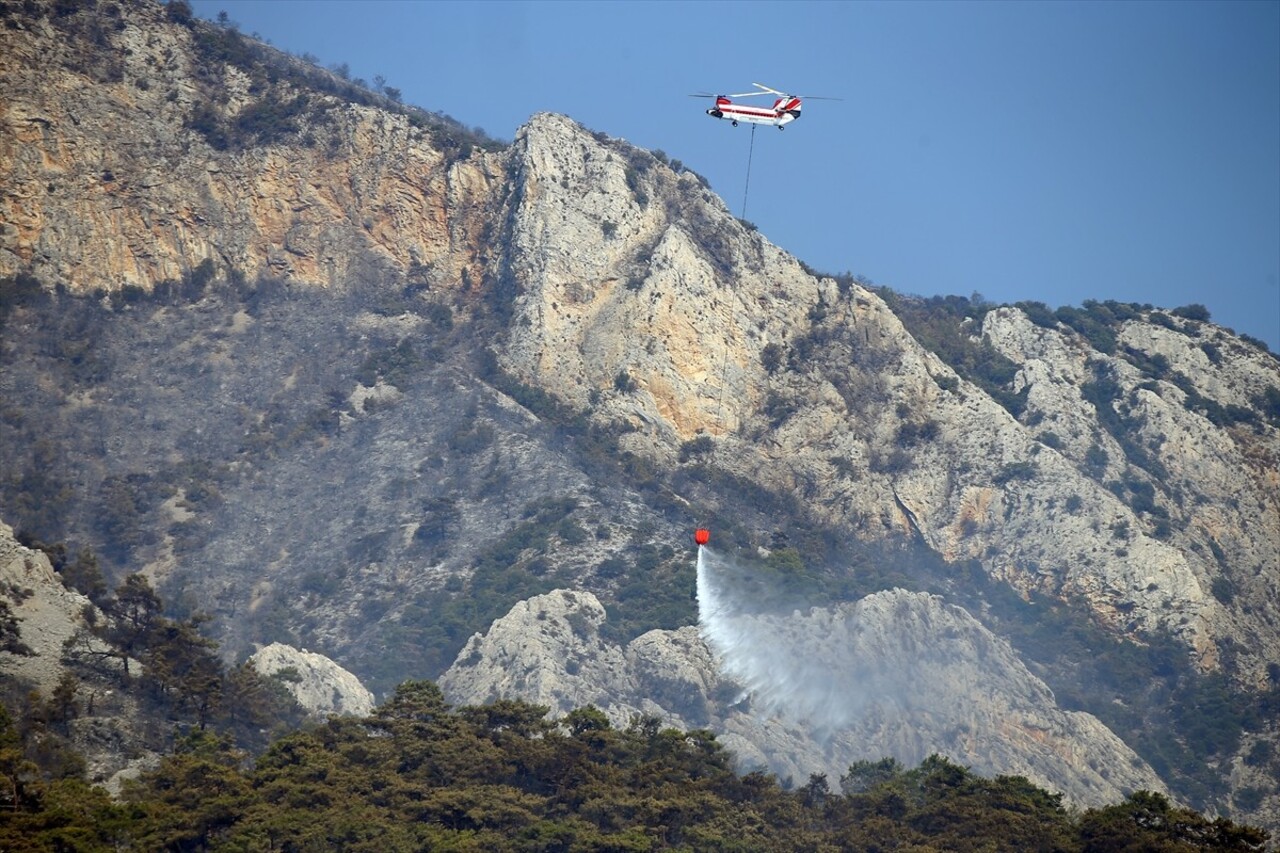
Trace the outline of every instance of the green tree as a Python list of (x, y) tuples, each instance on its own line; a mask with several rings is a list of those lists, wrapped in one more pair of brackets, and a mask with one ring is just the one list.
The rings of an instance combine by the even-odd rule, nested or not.
[(22, 742), (17, 729), (7, 709), (0, 704), (0, 810), (13, 813), (32, 810), (38, 807), (41, 792), (37, 767), (25, 755)]
[(85, 595), (92, 601), (100, 606), (107, 600), (108, 586), (96, 556), (91, 548), (85, 547), (78, 552), (74, 561), (67, 562), (59, 571), (65, 585)]
[(57, 683), (51, 693), (48, 705), (48, 715), (50, 722), (55, 724), (64, 723), (80, 715), (80, 706), (77, 695), (80, 685), (80, 680), (71, 670), (64, 670)]
[(231, 745), (229, 739), (204, 731), (195, 731), (176, 743), (173, 752), (153, 771), (143, 774), (139, 781), (126, 787), (125, 799), (139, 807), (145, 816), (138, 848), (153, 850), (205, 850), (241, 818), (255, 798), (248, 781), (239, 769), (246, 756)]
[(129, 660), (136, 658), (145, 647), (160, 619), (161, 601), (144, 576), (134, 573), (126, 577), (105, 609), (108, 617), (105, 623), (94, 628), (94, 634), (109, 644), (121, 661), (125, 677), (130, 675)]
[(21, 633), (19, 623), (8, 602), (0, 599), (0, 651), (21, 656), (31, 656), (35, 654), (33, 650), (21, 640)]
[(1079, 833), (1085, 853), (1138, 853), (1142, 851), (1247, 851), (1253, 853), (1264, 850), (1269, 835), (1260, 829), (1235, 824), (1225, 819), (1211, 820), (1191, 810), (1173, 806), (1163, 794), (1147, 791), (1137, 791), (1120, 804), (1100, 809), (1091, 809), (1082, 816)]
[(218, 729), (232, 735), (239, 746), (258, 753), (267, 746), (272, 736), (278, 736), (300, 725), (306, 713), (286, 687), (274, 678), (263, 676), (248, 661), (224, 671), (221, 686), (221, 705), (216, 710), (215, 724)]
[(145, 639), (145, 650), (142, 655), (146, 682), (172, 707), (192, 712), (199, 728), (204, 729), (222, 702), (224, 676), (222, 664), (216, 655), (216, 643), (200, 635), (196, 621), (179, 622), (157, 617)]

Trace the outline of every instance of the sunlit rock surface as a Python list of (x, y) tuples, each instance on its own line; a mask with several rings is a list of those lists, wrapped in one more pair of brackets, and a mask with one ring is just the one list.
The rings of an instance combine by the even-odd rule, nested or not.
[(932, 596), (893, 589), (844, 606), (770, 615), (739, 615), (717, 625), (647, 633), (623, 647), (599, 637), (604, 610), (589, 593), (558, 591), (521, 602), (484, 634), (473, 637), (440, 683), (452, 703), (477, 704), (501, 698), (517, 698), (549, 706), (556, 715), (590, 703), (605, 711), (616, 726), (625, 726), (641, 715), (654, 715), (670, 726), (711, 728), (744, 769), (762, 767), (803, 782), (812, 773), (825, 773), (834, 783), (854, 761), (892, 756), (910, 766), (937, 752), (986, 774), (1022, 775), (1082, 806), (1111, 803), (1138, 789), (1163, 790), (1163, 784), (1148, 766), (1092, 715), (1059, 709), (1051, 691), (1025, 668), (1010, 648), (963, 611)]
[(253, 666), (264, 675), (278, 677), (302, 707), (315, 716), (337, 715), (366, 716), (371, 713), (375, 705), (373, 694), (352, 674), (323, 655), (279, 643), (273, 643), (256, 652), (249, 659)]

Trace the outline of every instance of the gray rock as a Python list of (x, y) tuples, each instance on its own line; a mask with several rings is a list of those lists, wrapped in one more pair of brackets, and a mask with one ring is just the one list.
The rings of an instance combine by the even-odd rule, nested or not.
[(451, 702), (468, 705), (511, 697), (549, 706), (555, 715), (592, 703), (622, 727), (644, 714), (682, 728), (705, 727), (717, 733), (744, 770), (759, 766), (800, 781), (817, 772), (837, 781), (853, 761), (891, 756), (910, 766), (937, 752), (986, 774), (1022, 775), (1084, 807), (1111, 803), (1138, 789), (1165, 790), (1163, 783), (1140, 758), (1092, 715), (1059, 709), (1051, 691), (1018, 660), (1014, 652), (964, 611), (929, 595), (892, 589), (852, 604), (783, 614), (737, 614), (676, 631), (651, 631), (622, 647), (602, 639), (597, 631), (605, 613), (592, 594), (561, 590), (521, 602), (483, 634), (475, 635), (439, 683)]
[(277, 676), (302, 707), (314, 716), (341, 715), (368, 716), (375, 706), (373, 694), (361, 684), (358, 678), (322, 654), (297, 649), (282, 643), (272, 643), (253, 654), (249, 660), (256, 670), (265, 676)]

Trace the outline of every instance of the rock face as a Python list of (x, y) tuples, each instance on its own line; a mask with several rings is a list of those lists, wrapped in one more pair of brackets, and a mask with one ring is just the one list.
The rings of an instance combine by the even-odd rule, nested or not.
[(61, 660), (63, 643), (84, 626), (82, 610), (92, 606), (86, 596), (64, 588), (44, 553), (25, 547), (16, 541), (12, 528), (0, 520), (0, 588), (17, 592), (18, 600), (10, 604), (20, 632), (20, 640), (34, 653), (28, 656), (0, 652), (0, 674), (26, 681), (47, 694), (56, 685), (64, 670)]
[(1050, 690), (1024, 667), (1010, 648), (963, 611), (929, 595), (890, 590), (847, 605), (779, 615), (740, 615), (696, 628), (650, 632), (621, 647), (599, 637), (606, 613), (593, 595), (562, 590), (523, 601), (482, 635), (475, 635), (440, 682), (451, 702), (474, 705), (500, 698), (518, 698), (549, 706), (556, 715), (592, 703), (623, 727), (639, 715), (656, 716), (671, 726), (711, 728), (745, 769), (764, 767), (782, 776), (801, 780), (816, 772), (836, 781), (854, 761), (891, 755), (912, 765), (933, 753), (945, 754), (986, 774), (1020, 774), (1082, 806), (1108, 804), (1137, 789), (1163, 790), (1162, 782), (1141, 759), (1091, 715), (1059, 709)]
[[(30, 656), (0, 651), (0, 687), (10, 699), (32, 693), (46, 700), (68, 670), (63, 661), (63, 645), (71, 636), (86, 631), (85, 611), (97, 611), (86, 596), (65, 587), (45, 554), (17, 543), (11, 527), (0, 520), (0, 587), (9, 600), (21, 641), (31, 652)], [(136, 728), (142, 722), (138, 702), (126, 691), (90, 679), (76, 682), (75, 699), (85, 713), (67, 721), (65, 734), (86, 759), (86, 778), (118, 795), (123, 781), (157, 764), (160, 754), (144, 747)], [(105, 649), (102, 643), (89, 639), (90, 648)]]
[[(405, 117), (336, 100), (297, 118), (290, 139), (308, 138), (309, 145), (234, 150), (189, 128), (251, 123), (256, 108), (294, 104), (308, 93), (288, 84), (254, 96), (244, 71), (201, 52), (219, 41), (216, 29), (195, 30), (167, 18), (164, 3), (124, 0), (124, 15), (108, 21), (98, 15), (15, 17), (0, 32), (0, 173), (6, 176), (6, 190), (0, 203), (0, 276), (26, 271), (77, 290), (137, 285), (149, 290), (156, 282), (180, 279), (207, 258), (250, 276), (269, 275), (327, 285), (344, 285), (415, 267), (425, 281), (456, 280), (476, 251), (481, 232), (456, 219), (459, 211), (472, 218), (495, 177), (480, 156), (469, 163), (448, 157)], [(270, 60), (285, 70), (299, 62), (274, 51)], [(201, 112), (213, 93), (222, 113)]]
[(368, 716), (375, 706), (373, 694), (352, 674), (323, 655), (294, 648), (282, 643), (272, 643), (258, 651), (249, 658), (250, 663), (262, 674), (279, 678), (301, 706), (314, 716), (321, 717), (333, 715)]
[[(1051, 558), (1041, 550), (1053, 543), (1070, 561), (1081, 588), (1102, 610), (1133, 606), (1128, 617), (1186, 632), (1209, 667), (1217, 664), (1218, 639), (1230, 646), (1247, 681), (1265, 686), (1267, 664), (1280, 658), (1274, 627), (1248, 614), (1250, 607), (1272, 607), (1280, 601), (1280, 438), (1273, 411), (1271, 423), (1257, 416), (1257, 402), (1280, 390), (1277, 359), (1208, 324), (1157, 313), (1160, 323), (1129, 320), (1122, 328), (1114, 355), (1085, 346), (1078, 335), (1061, 326), (1049, 329), (1034, 325), (1019, 309), (1001, 309), (988, 314), (982, 331), (987, 340), (1021, 367), (1018, 381), (1028, 393), (1027, 421), (1036, 420), (1036, 429), (1057, 439), (1054, 454), (1111, 492), (1112, 501), (1085, 501), (1096, 508), (1086, 531), (1055, 514), (1062, 532), (1056, 543), (1042, 532), (1029, 530), (1017, 553), (1046, 563)], [(1097, 548), (1095, 524), (1113, 533), (1111, 554)], [(1046, 504), (1063, 483), (1039, 484)]]
[[(1222, 674), (1237, 692), (1272, 688), (1280, 672), (1280, 360), (1192, 312), (1106, 304), (1059, 315), (1027, 305), (975, 310), (955, 334), (1010, 367), (992, 388), (967, 362), (908, 326), (879, 292), (813, 271), (737, 219), (696, 174), (559, 115), (535, 114), (506, 148), (483, 150), (366, 93), (357, 97), (304, 64), (146, 0), (105, 4), (5, 4), (0, 42), (0, 279), (31, 274), (44, 286), (46, 306), (0, 302), (0, 457), (13, 464), (1, 495), (61, 537), (111, 552), (119, 570), (145, 569), (170, 601), (186, 595), (208, 608), (227, 654), (279, 639), (324, 650), (372, 684), (440, 673), (463, 637), (530, 593), (498, 584), (509, 576), (593, 590), (560, 616), (550, 600), (525, 613), (527, 636), (473, 640), (448, 676), (459, 702), (510, 692), (544, 702), (592, 701), (616, 714), (657, 713), (736, 736), (739, 755), (793, 772), (830, 765), (801, 724), (747, 714), (718, 716), (733, 690), (692, 628), (646, 634), (623, 646), (599, 643), (600, 599), (613, 606), (646, 553), (675, 575), (674, 533), (711, 511), (732, 522), (745, 551), (772, 544), (779, 506), (818, 538), (893, 548), (910, 541), (1023, 596), (1082, 601), (1099, 627), (1142, 643), (1169, 632), (1202, 674)], [(1115, 744), (1068, 713), (948, 605), (887, 593), (778, 624), (822, 627), (877, 652), (903, 651), (910, 633), (849, 627), (901, 623), (964, 637), (962, 658), (989, 648), (1016, 704), (964, 704), (932, 669), (908, 718), (930, 733), (925, 743), (897, 724), (897, 694), (882, 696), (853, 724), (871, 756), (946, 747), (1000, 773), (1024, 767), (1010, 743), (1080, 800), (1142, 780), (1114, 765), (1101, 782), (1078, 764)], [(1280, 790), (1237, 749), (1231, 779), (1274, 816)], [(160, 304), (137, 296), (170, 279), (193, 284), (194, 297)], [(498, 608), (466, 610), (478, 577), (509, 594)], [(1251, 732), (1240, 747), (1264, 758), (1278, 735)], [(464, 662), (505, 661), (468, 688)], [(444, 634), (453, 645), (439, 660), (415, 653)]]
[[(950, 559), (978, 558), (990, 574), (1023, 590), (1082, 599), (1117, 630), (1169, 631), (1185, 639), (1204, 669), (1214, 669), (1225, 641), (1248, 682), (1264, 685), (1266, 663), (1280, 659), (1280, 625), (1246, 615), (1242, 598), (1222, 593), (1224, 583), (1263, 610), (1280, 606), (1280, 573), (1273, 557), (1280, 547), (1280, 417), (1262, 401), (1280, 399), (1280, 361), (1208, 323), (1134, 311), (1108, 355), (1062, 323), (1036, 326), (1017, 307), (994, 310), (974, 333), (1020, 367), (1011, 390), (1028, 396), (1018, 416), (961, 377), (913, 338), (878, 295), (858, 286), (810, 276), (798, 262), (741, 225), (690, 173), (674, 174), (638, 153), (628, 160), (563, 117), (539, 115), (517, 135), (511, 168), (522, 190), (514, 199), (507, 274), (522, 284), (504, 360), (511, 371), (588, 411), (595, 422), (631, 424), (624, 446), (673, 465), (681, 444), (696, 437), (712, 438), (715, 464), (752, 482), (803, 495), (812, 512), (863, 537), (917, 537)], [(1213, 495), (1188, 501), (1203, 476)]]

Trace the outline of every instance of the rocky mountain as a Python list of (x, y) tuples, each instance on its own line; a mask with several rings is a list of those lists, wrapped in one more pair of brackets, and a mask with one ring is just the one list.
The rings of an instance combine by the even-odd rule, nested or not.
[[(92, 546), (114, 579), (142, 569), (177, 616), (201, 613), (230, 661), (274, 642), (319, 650), (384, 695), (402, 678), (442, 676), (461, 702), (500, 693), (719, 726), (742, 756), (801, 774), (811, 760), (833, 773), (847, 756), (945, 749), (986, 770), (1025, 773), (1088, 803), (1158, 781), (1193, 804), (1277, 824), (1276, 699), (1280, 672), (1280, 362), (1262, 347), (1212, 323), (1204, 307), (989, 305), (978, 299), (922, 300), (812, 270), (737, 218), (695, 172), (560, 116), (538, 113), (504, 146), (192, 16), (183, 3), (99, 2), (0, 5), (0, 457), (0, 515), (28, 540)], [(689, 528), (710, 525), (724, 553), (788, 584), (805, 606), (755, 614), (785, 636), (831, 633), (888, 661), (928, 649), (917, 691), (874, 706), (835, 752), (801, 721), (777, 740), (762, 733), (771, 717), (735, 709), (743, 699), (700, 634)], [(550, 623), (550, 590), (565, 588), (585, 628), (570, 636)], [(842, 664), (875, 680), (877, 665), (842, 653)]]
[[(97, 612), (87, 596), (65, 588), (45, 554), (17, 543), (9, 526), (0, 522), (0, 586), (27, 653), (0, 652), (3, 678), (0, 682), (7, 708), (31, 703), (31, 696), (19, 692), (28, 689), (38, 698), (53, 699), (68, 671), (62, 650), (73, 637), (84, 634), (86, 611)], [(64, 734), (86, 757), (85, 776), (118, 794), (122, 781), (155, 764), (159, 752), (145, 747), (138, 729), (147, 727), (136, 699), (126, 690), (103, 680), (75, 681), (76, 696), (85, 706), (85, 715), (66, 721)], [(44, 750), (56, 755), (53, 738), (45, 737)], [(106, 646), (92, 638), (92, 649), (101, 650)]]
[(249, 662), (265, 675), (278, 677), (302, 707), (315, 716), (322, 719), (330, 715), (369, 716), (375, 707), (374, 696), (352, 674), (322, 655), (302, 649), (297, 649), (282, 643), (273, 643), (250, 655)]
[(599, 706), (619, 728), (646, 716), (684, 729), (709, 728), (735, 754), (742, 770), (767, 769), (782, 778), (802, 781), (817, 772), (837, 781), (855, 761), (880, 759), (886, 751), (913, 765), (936, 753), (950, 756), (984, 774), (1018, 774), (1063, 793), (1070, 802), (1083, 807), (1115, 802), (1134, 789), (1163, 790), (1163, 783), (1133, 751), (1090, 714), (1060, 710), (1050, 690), (1023, 666), (1011, 649), (963, 611), (927, 594), (893, 590), (874, 594), (855, 603), (781, 615), (742, 615), (720, 628), (752, 640), (729, 642), (713, 629), (706, 636), (694, 627), (651, 631), (623, 646), (600, 638), (607, 611), (591, 593), (561, 590), (526, 600), (471, 641), (439, 683), (457, 704), (477, 704), (518, 695), (561, 714), (585, 705)]

